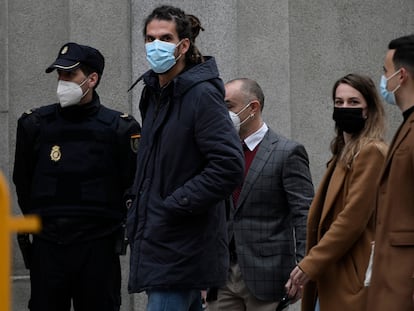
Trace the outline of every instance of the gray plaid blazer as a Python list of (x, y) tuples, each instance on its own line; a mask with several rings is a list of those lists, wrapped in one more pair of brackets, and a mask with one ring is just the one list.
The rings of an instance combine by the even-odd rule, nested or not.
[(249, 289), (257, 299), (268, 301), (279, 301), (285, 292), (284, 286), (292, 269), (303, 257), (305, 252), (307, 213), (314, 194), (309, 165), (308, 156), (304, 146), (277, 134), (269, 128), (258, 148), (257, 152), (244, 181), (236, 208), (231, 204), (229, 214), (229, 242), (234, 236), (237, 256), (243, 279)]

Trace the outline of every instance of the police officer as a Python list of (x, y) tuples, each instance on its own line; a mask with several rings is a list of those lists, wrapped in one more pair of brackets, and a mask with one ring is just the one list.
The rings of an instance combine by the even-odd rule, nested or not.
[(119, 310), (121, 280), (119, 254), (123, 238), (122, 225), (125, 218), (128, 190), (133, 181), (136, 164), (135, 159), (141, 127), (133, 117), (103, 106), (96, 91), (104, 69), (104, 56), (94, 48), (70, 42), (62, 46), (55, 62), (46, 69), (47, 74), (57, 69), (58, 80), (57, 95), (60, 102), (25, 112), (18, 121), (15, 161), (13, 177), (21, 210), (25, 214), (38, 214), (42, 219), (42, 231), (33, 237), (30, 252), (30, 266), (31, 296), (28, 307), (33, 311), (70, 310), (72, 302), (75, 310), (101, 311)]

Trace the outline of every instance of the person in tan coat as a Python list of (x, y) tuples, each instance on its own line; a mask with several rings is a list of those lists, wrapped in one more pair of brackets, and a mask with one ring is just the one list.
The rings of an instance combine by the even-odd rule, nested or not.
[(307, 254), (292, 271), (286, 287), (291, 298), (299, 291), (303, 289), (302, 310), (307, 311), (319, 310), (323, 311), (334, 310), (365, 310), (367, 291), (364, 285), (365, 276), (371, 253), (371, 244), (374, 238), (374, 226), (375, 194), (380, 170), (385, 158), (387, 147), (383, 140), (384, 128), (384, 110), (373, 82), (368, 76), (349, 74), (337, 81), (333, 86), (334, 116), (337, 135), (331, 143), (332, 158), (328, 163), (326, 172), (320, 184), (309, 211), (307, 231)]
[(381, 175), (378, 194), (375, 246), (371, 284), (369, 290), (367, 310), (384, 311), (394, 310), (403, 311), (414, 310), (414, 112), (414, 34), (392, 40), (389, 44), (384, 63), (384, 74), (381, 80), (381, 93), (388, 104), (397, 104), (403, 114), (403, 121), (392, 141)]

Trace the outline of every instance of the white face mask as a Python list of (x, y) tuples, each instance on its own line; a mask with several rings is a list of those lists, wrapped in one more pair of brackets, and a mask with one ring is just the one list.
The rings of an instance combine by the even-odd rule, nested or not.
[(254, 114), (250, 114), (247, 118), (242, 121), (240, 119), (239, 115), (246, 109), (250, 106), (250, 103), (249, 103), (238, 112), (237, 114), (231, 111), (229, 111), (229, 114), (235, 128), (238, 133), (240, 130), (241, 125), (242, 125), (248, 120), (254, 116)]
[(239, 116), (235, 113), (231, 111), (229, 111), (229, 114), (235, 128), (238, 133), (240, 129), (240, 120)]
[(88, 79), (87, 77), (80, 85), (74, 82), (61, 80), (58, 81), (57, 92), (57, 96), (59, 101), (62, 108), (74, 105), (79, 103), (82, 98), (89, 92), (89, 88), (84, 94), (81, 87)]

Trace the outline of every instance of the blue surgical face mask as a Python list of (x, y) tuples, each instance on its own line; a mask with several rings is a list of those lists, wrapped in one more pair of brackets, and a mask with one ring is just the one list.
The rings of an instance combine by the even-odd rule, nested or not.
[(401, 70), (398, 70), (388, 78), (384, 77), (386, 76), (384, 75), (381, 76), (380, 86), (380, 90), (381, 94), (385, 101), (387, 103), (391, 105), (396, 105), (395, 93), (400, 87), (400, 85), (397, 86), (394, 90), (390, 91), (388, 91), (387, 86), (387, 82), (392, 78), (397, 75), (400, 71)]
[(181, 57), (181, 55), (176, 59), (174, 54), (176, 48), (180, 45), (182, 41), (177, 44), (161, 41), (157, 39), (149, 43), (145, 43), (146, 51), (146, 57), (153, 71), (157, 73), (164, 73), (170, 69), (175, 65), (177, 60)]

